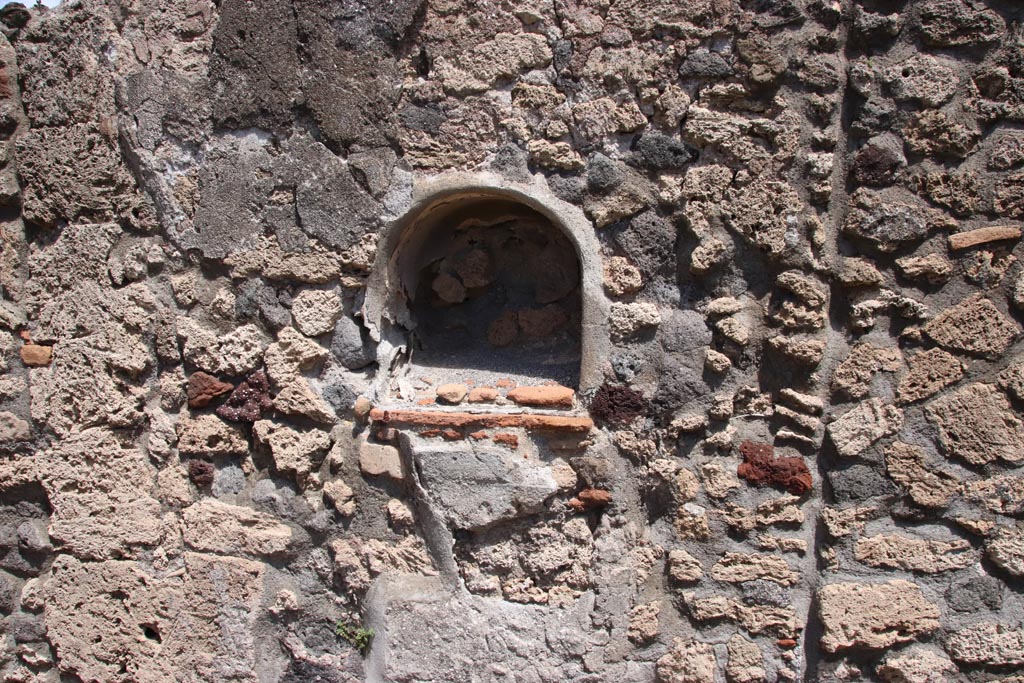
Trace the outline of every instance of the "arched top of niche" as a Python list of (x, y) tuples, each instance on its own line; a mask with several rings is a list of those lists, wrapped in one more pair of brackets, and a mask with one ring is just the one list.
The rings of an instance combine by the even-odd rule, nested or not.
[(399, 352), (408, 342), (408, 330), (415, 325), (410, 308), (410, 285), (418, 275), (413, 271), (416, 259), (409, 256), (422, 249), (422, 237), (447, 216), (456, 214), (461, 207), (486, 205), (488, 201), (519, 206), (542, 217), (562, 233), (575, 250), (580, 270), (580, 361), (578, 389), (584, 392), (597, 387), (603, 379), (602, 366), (607, 361), (609, 348), (607, 322), (609, 304), (602, 291), (602, 270), (598, 242), (592, 225), (580, 209), (553, 196), (543, 179), (538, 177), (530, 184), (513, 183), (503, 176), (491, 173), (454, 172), (420, 180), (414, 185), (411, 205), (401, 217), (385, 227), (380, 239), (373, 270), (368, 281), (363, 313), (372, 334), (382, 342), (378, 348), (381, 375), (384, 382)]

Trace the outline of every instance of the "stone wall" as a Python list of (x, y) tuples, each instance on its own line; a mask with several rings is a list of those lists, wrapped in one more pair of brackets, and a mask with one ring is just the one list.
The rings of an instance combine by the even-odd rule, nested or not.
[[(0, 10), (0, 399), (0, 681), (7, 682), (312, 681), (663, 683), (1024, 681), (1024, 341), (1024, 270), (1018, 261), (1024, 205), (1024, 8), (1009, 0), (390, 0), (68, 0), (56, 10)], [(480, 367), (474, 354), (441, 370), (416, 365), (417, 335), (386, 275), (402, 232), (439, 184), (472, 193), (475, 182), (548, 216), (576, 216), (565, 234), (580, 258), (524, 268), (527, 277), (562, 282), (565, 307), (523, 288), (490, 342), (512, 338), (545, 351), (579, 340), (584, 377), (569, 388), (539, 384), (543, 373)], [(417, 267), (442, 282), (417, 303), (443, 312), (495, 278), (429, 258)], [(455, 260), (491, 238), (474, 218)]]

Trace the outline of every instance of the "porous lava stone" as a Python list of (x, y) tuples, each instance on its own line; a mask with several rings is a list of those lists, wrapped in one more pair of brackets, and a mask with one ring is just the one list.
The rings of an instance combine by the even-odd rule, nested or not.
[(216, 411), (217, 415), (227, 420), (239, 422), (253, 422), (261, 418), (263, 411), (269, 410), (272, 404), (269, 381), (266, 374), (262, 369), (251, 374), (235, 389), (224, 403)]
[(199, 488), (205, 488), (209, 486), (213, 483), (215, 469), (212, 463), (204, 460), (190, 460), (187, 465), (187, 470), (190, 478), (195, 485)]
[(900, 160), (894, 152), (883, 147), (875, 145), (867, 145), (859, 151), (854, 160), (852, 173), (855, 180), (862, 185), (879, 186), (891, 185), (895, 180), (895, 174), (900, 165)]
[(801, 457), (774, 457), (774, 447), (768, 444), (756, 443), (748, 440), (741, 443), (739, 449), (744, 461), (737, 469), (737, 475), (755, 486), (772, 485), (786, 490), (793, 495), (802, 495), (811, 490), (813, 483), (812, 475)]
[(590, 409), (591, 416), (600, 424), (622, 425), (627, 424), (646, 412), (648, 403), (641, 392), (622, 385), (614, 385), (604, 384), (596, 392), (591, 402)]

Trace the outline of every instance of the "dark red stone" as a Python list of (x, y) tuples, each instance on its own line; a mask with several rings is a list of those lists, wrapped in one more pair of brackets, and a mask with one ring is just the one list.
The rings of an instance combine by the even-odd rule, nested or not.
[(867, 145), (860, 150), (854, 160), (852, 172), (855, 180), (863, 185), (879, 186), (890, 185), (894, 182), (896, 173), (900, 165), (899, 157), (893, 151), (874, 145)]
[(187, 469), (190, 478), (195, 485), (199, 488), (205, 488), (213, 484), (215, 468), (213, 464), (207, 461), (201, 460), (188, 460)]
[(264, 371), (260, 370), (250, 374), (231, 394), (228, 398), (216, 411), (217, 415), (227, 420), (239, 422), (253, 422), (261, 418), (264, 411), (269, 410), (272, 405), (269, 381)]
[(624, 425), (631, 423), (634, 419), (646, 412), (648, 403), (641, 392), (625, 386), (604, 384), (596, 392), (591, 402), (590, 413), (598, 423)]
[(768, 444), (756, 443), (748, 440), (741, 443), (739, 449), (744, 461), (737, 469), (737, 475), (755, 486), (772, 485), (786, 490), (793, 495), (802, 495), (810, 491), (813, 485), (812, 475), (802, 457), (774, 457), (774, 447)]
[(233, 390), (235, 385), (221, 381), (215, 377), (202, 371), (197, 371), (188, 378), (187, 391), (188, 405), (192, 408), (200, 408), (208, 406), (214, 399)]

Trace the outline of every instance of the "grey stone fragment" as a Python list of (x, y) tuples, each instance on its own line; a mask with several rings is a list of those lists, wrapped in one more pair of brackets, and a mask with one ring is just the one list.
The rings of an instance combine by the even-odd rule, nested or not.
[[(594, 606), (593, 598), (579, 600), (564, 608), (518, 604), (504, 600), (482, 599), (446, 590), (440, 580), (411, 576), (389, 576), (380, 582), (369, 624), (378, 634), (378, 645), (370, 655), (371, 666), (378, 666), (385, 681), (438, 681), (500, 680), (512, 672), (522, 681), (561, 681), (577, 683), (600, 680), (653, 681), (653, 673), (648, 668), (610, 669), (608, 678), (585, 673), (581, 659), (586, 653), (603, 651), (597, 645), (599, 635), (594, 635), (589, 612)], [(516, 633), (515, 638), (478, 636), (498, 633)], [(408, 647), (409, 642), (417, 642), (417, 648)]]
[(513, 144), (507, 144), (498, 149), (491, 163), (492, 168), (511, 180), (519, 182), (527, 182), (530, 178), (527, 155), (525, 151)]
[(703, 316), (697, 312), (692, 310), (673, 311), (669, 317), (663, 321), (660, 330), (661, 344), (666, 351), (672, 353), (682, 353), (697, 350), (708, 345), (712, 342), (712, 332), (708, 327)]
[(637, 141), (633, 153), (633, 163), (642, 168), (654, 170), (678, 170), (684, 168), (698, 157), (696, 150), (679, 140), (657, 133), (643, 133)]
[(606, 156), (600, 153), (595, 153), (588, 159), (586, 169), (588, 187), (591, 191), (601, 193), (610, 191), (622, 183), (625, 175), (618, 164)]
[(323, 375), (319, 384), (321, 395), (338, 415), (344, 415), (351, 411), (354, 403), (361, 390), (353, 381), (353, 377), (338, 366), (331, 366)]
[(200, 249), (207, 258), (222, 258), (234, 252), (255, 248), (257, 238), (262, 232), (258, 217), (257, 196), (271, 194), (265, 179), (271, 174), (271, 163), (267, 150), (269, 139), (265, 134), (252, 132), (227, 139), (209, 151), (199, 172), (199, 200), (194, 219), (195, 236), (190, 236), (185, 244)]
[(235, 128), (256, 127), (273, 130), (290, 122), (292, 109), (299, 96), (300, 89), (297, 28), (295, 14), (290, 4), (269, 0), (225, 0), (220, 6), (218, 25), (213, 33), (213, 47), (209, 66), (211, 80), (216, 86), (213, 90), (213, 113), (215, 121)]
[(446, 116), (439, 106), (435, 104), (420, 105), (411, 104), (404, 107), (399, 114), (400, 121), (405, 126), (413, 130), (434, 134), (440, 133), (441, 124), (445, 122)]
[(769, 605), (779, 607), (789, 606), (792, 602), (790, 591), (776, 582), (760, 579), (740, 584), (743, 600), (746, 604), (761, 605)]
[(31, 553), (40, 553), (52, 550), (52, 546), (47, 531), (47, 520), (32, 520), (24, 522), (18, 526), (17, 533), (19, 546)]
[(852, 502), (861, 501), (880, 496), (897, 494), (897, 490), (892, 481), (868, 465), (858, 464), (842, 470), (832, 470), (827, 474), (837, 501), (841, 502)]
[(323, 145), (305, 136), (293, 138), (284, 149), (289, 156), (289, 167), (281, 174), (286, 182), (294, 183), (295, 189), (296, 212), (302, 229), (306, 234), (333, 248), (347, 249), (356, 244), (363, 235), (378, 228), (382, 207), (357, 183), (348, 166)]
[(497, 523), (542, 511), (545, 502), (558, 488), (549, 467), (506, 448), (465, 442), (450, 444), (416, 443), (413, 452), (421, 482), (431, 500), (453, 528), (465, 530), (483, 529)]
[(584, 181), (577, 175), (553, 175), (548, 178), (548, 184), (553, 194), (558, 198), (571, 204), (579, 205), (584, 203), (585, 196), (584, 189)]
[(864, 137), (887, 132), (891, 130), (897, 111), (895, 105), (889, 100), (876, 97), (869, 97), (858, 109), (855, 120), (851, 126), (851, 130)]
[(291, 519), (295, 516), (292, 507), (292, 502), (295, 497), (294, 492), (286, 486), (278, 487), (273, 479), (260, 479), (255, 485), (251, 493), (252, 500), (258, 510), (266, 511), (279, 517)]
[(17, 613), (10, 616), (6, 619), (7, 630), (16, 643), (24, 643), (44, 641), (46, 638), (46, 629), (42, 615), (37, 615), (21, 613)]
[(122, 110), (133, 111), (134, 129), (129, 125), (133, 140), (143, 149), (153, 151), (165, 141), (167, 134), (185, 142), (201, 145), (209, 131), (210, 98), (203, 81), (185, 76), (166, 68), (150, 68), (134, 73), (125, 78), (123, 86), (119, 86), (116, 93), (118, 107)]
[(644, 368), (647, 363), (647, 359), (640, 354), (633, 352), (624, 352), (613, 356), (611, 360), (612, 368), (616, 375), (617, 379), (623, 382), (628, 383), (634, 380)]
[[(680, 408), (689, 405), (701, 405), (709, 399), (707, 385), (703, 379), (704, 369), (704, 354), (699, 352), (682, 351), (666, 354), (661, 363), (661, 367), (672, 370), (661, 372), (658, 376), (658, 387), (651, 398), (652, 414), (663, 416), (667, 423)], [(694, 338), (681, 340), (685, 345), (694, 344)], [(662, 340), (663, 345), (672, 335), (665, 335)]]
[(967, 580), (956, 584), (949, 587), (945, 594), (946, 603), (953, 610), (966, 613), (976, 613), (1001, 609), (1003, 600), (1002, 596), (1003, 586), (999, 580), (989, 576), (975, 576)]
[(422, 0), (398, 0), (392, 3), (368, 3), (300, 2), (294, 6), (297, 29), (303, 37), (302, 89), (306, 104), (321, 133), (332, 146), (345, 147), (356, 144), (366, 147), (386, 146), (394, 135), (393, 115), (401, 91), (393, 85), (402, 80), (392, 51), (412, 25)]
[(378, 199), (382, 198), (391, 187), (395, 167), (398, 160), (394, 150), (388, 147), (381, 147), (348, 155), (348, 161), (354, 177), (369, 191), (372, 196)]
[(325, 245), (342, 250), (352, 247), (366, 234), (378, 228), (382, 207), (355, 179), (349, 166), (324, 145), (305, 134), (296, 134), (277, 146), (265, 132), (251, 130), (220, 139), (207, 153), (199, 173), (200, 197), (194, 222), (195, 235), (184, 237), (184, 246), (199, 248), (207, 258), (221, 258), (238, 251), (255, 248), (266, 227), (273, 228), (283, 249), (305, 248), (306, 236), (317, 238)]
[(634, 216), (627, 225), (614, 233), (614, 240), (641, 272), (646, 282), (652, 280), (658, 271), (674, 272), (676, 261), (675, 245), (677, 234), (675, 226), (667, 219), (656, 214), (653, 209)]
[(16, 585), (13, 579), (0, 572), (0, 615), (6, 615), (11, 613), (14, 608), (15, 602), (15, 595)]
[(217, 469), (212, 487), (212, 492), (214, 496), (219, 497), (239, 493), (244, 487), (246, 482), (244, 473), (240, 467), (233, 465), (227, 465)]
[(356, 370), (365, 367), (376, 360), (376, 355), (374, 346), (362, 327), (351, 316), (343, 315), (338, 320), (335, 326), (331, 344), (331, 352), (341, 365), (350, 370)]
[[(293, 655), (289, 662), (288, 667), (283, 674), (280, 683), (306, 683), (311, 680), (320, 683), (352, 683), (357, 680), (356, 676), (359, 670), (353, 671), (337, 668), (335, 661), (341, 658), (331, 653), (329, 662), (318, 661), (317, 657), (297, 657)], [(322, 638), (324, 644), (317, 643), (311, 646), (307, 640), (306, 647), (315, 647), (317, 651), (323, 651), (330, 652), (327, 646), (328, 637), (339, 643), (340, 639), (333, 635), (333, 624), (320, 622), (316, 624), (316, 629), (328, 635)], [(313, 628), (308, 628), (305, 633), (316, 633)], [(351, 669), (356, 669), (356, 664), (350, 664)], [(352, 652), (352, 657), (358, 657), (358, 653)]]
[(682, 78), (686, 79), (690, 78), (711, 79), (727, 78), (733, 75), (734, 71), (733, 67), (721, 53), (704, 50), (698, 50), (686, 56), (679, 68), (679, 73)]
[(279, 296), (275, 288), (263, 284), (258, 278), (244, 282), (239, 286), (235, 302), (236, 315), (243, 320), (260, 318), (271, 328), (276, 330), (288, 326), (291, 322), (291, 315), (288, 308)]
[(753, 6), (757, 12), (754, 19), (756, 25), (766, 28), (775, 28), (791, 24), (801, 23), (805, 20), (800, 5), (794, 0), (762, 0)]

